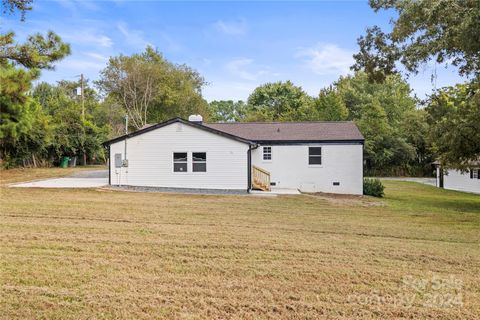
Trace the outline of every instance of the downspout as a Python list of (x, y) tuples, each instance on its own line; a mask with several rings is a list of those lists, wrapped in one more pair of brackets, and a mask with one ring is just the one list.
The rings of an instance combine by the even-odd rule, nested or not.
[(251, 179), (252, 173), (252, 164), (251, 155), (251, 151), (258, 148), (258, 144), (254, 144), (252, 149), (252, 144), (249, 144), (249, 148), (247, 152), (248, 171), (248, 185), (247, 192), (250, 192), (252, 189), (252, 183)]
[(247, 174), (248, 174), (247, 179), (248, 183), (247, 188), (247, 192), (250, 192), (251, 188), (251, 146), (249, 143), (249, 148), (247, 152), (247, 163), (248, 167)]
[(108, 183), (110, 187), (111, 185), (111, 152), (110, 148), (111, 150), (111, 145), (108, 145), (108, 172), (109, 170), (108, 177)]

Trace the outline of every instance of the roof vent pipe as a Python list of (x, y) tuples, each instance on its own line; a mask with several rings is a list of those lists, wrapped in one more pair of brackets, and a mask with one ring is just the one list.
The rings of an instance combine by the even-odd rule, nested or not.
[(188, 119), (188, 121), (193, 123), (202, 124), (203, 120), (203, 117), (200, 115), (190, 115)]

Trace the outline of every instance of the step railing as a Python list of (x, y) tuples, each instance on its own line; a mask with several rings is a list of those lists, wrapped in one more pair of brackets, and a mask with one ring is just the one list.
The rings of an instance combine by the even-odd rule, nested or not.
[(270, 172), (267, 171), (261, 168), (254, 165), (252, 167), (252, 185), (253, 189), (259, 189), (265, 191), (270, 191)]

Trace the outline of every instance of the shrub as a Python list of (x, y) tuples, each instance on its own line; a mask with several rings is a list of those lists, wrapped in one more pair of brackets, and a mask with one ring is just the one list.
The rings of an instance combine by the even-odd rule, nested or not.
[(367, 195), (377, 197), (383, 197), (384, 195), (384, 188), (385, 188), (381, 181), (378, 179), (373, 179), (365, 178), (363, 182), (363, 191), (364, 195)]

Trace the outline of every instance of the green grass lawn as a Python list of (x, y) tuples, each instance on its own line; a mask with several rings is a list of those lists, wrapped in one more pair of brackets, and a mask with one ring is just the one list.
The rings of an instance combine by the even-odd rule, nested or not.
[[(480, 196), (444, 190), (415, 183), (386, 181), (386, 198), (380, 200), (366, 197), (293, 196), (271, 197), (192, 195), (124, 192), (99, 189), (28, 189), (0, 188), (0, 319), (249, 319), (388, 318), (479, 319), (480, 312)], [(2, 180), (14, 180), (4, 170)], [(15, 181), (22, 180), (17, 172)]]

